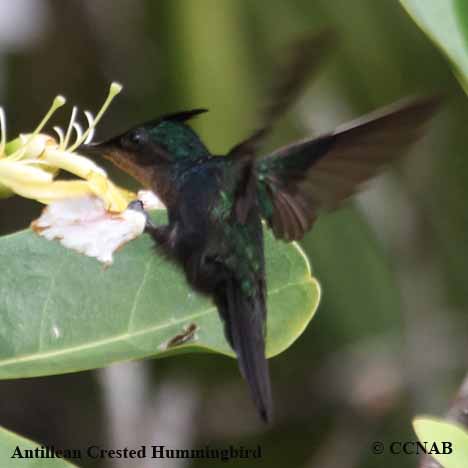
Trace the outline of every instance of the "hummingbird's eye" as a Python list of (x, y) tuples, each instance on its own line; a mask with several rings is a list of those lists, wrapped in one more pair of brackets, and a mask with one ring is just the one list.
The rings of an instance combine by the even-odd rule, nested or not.
[(130, 133), (124, 139), (124, 145), (127, 146), (134, 148), (142, 146), (145, 141), (145, 137), (144, 133), (140, 130), (135, 130)]

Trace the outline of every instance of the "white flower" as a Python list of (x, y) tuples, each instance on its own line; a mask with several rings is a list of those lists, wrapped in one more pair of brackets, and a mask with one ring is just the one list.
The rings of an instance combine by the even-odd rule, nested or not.
[(78, 198), (68, 198), (61, 201), (56, 201), (45, 208), (42, 214), (31, 226), (33, 230), (49, 240), (58, 239), (62, 245), (96, 259), (108, 265), (113, 262), (113, 253), (123, 245), (141, 235), (145, 228), (146, 218), (144, 214), (131, 209), (118, 213), (111, 213), (105, 209), (104, 202), (95, 196), (86, 196)]

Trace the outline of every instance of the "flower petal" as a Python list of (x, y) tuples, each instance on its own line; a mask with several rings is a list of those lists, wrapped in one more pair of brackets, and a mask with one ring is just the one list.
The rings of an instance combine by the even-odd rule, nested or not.
[(106, 172), (92, 161), (83, 156), (66, 151), (62, 151), (57, 148), (46, 148), (40, 159), (51, 165), (59, 168), (85, 179), (88, 179), (94, 172), (106, 177)]
[(145, 215), (137, 211), (129, 209), (117, 214), (112, 214), (106, 211), (104, 201), (94, 196), (88, 196), (79, 198), (68, 199), (55, 202), (45, 208), (40, 218), (33, 222), (31, 226), (36, 232), (50, 240), (57, 239), (66, 247), (95, 258), (106, 264), (111, 264), (113, 260), (113, 253), (124, 244), (143, 233), (146, 221)]
[(66, 198), (71, 198), (81, 196), (91, 195), (92, 191), (86, 181), (56, 181), (48, 183), (41, 183), (15, 184), (10, 185), (11, 189), (17, 194), (27, 198), (34, 199), (44, 204), (48, 204), (58, 200), (62, 200)]
[(131, 200), (135, 199), (135, 195), (131, 192), (121, 189), (115, 185), (107, 178), (94, 172), (88, 179), (89, 185), (94, 194), (100, 197), (104, 200), (106, 208), (107, 209), (114, 212), (121, 212), (125, 210)]
[(0, 162), (0, 183), (7, 186), (11, 184), (45, 183), (50, 183), (53, 179), (52, 174), (38, 167), (34, 167), (30, 165), (17, 162), (13, 162), (3, 158)]

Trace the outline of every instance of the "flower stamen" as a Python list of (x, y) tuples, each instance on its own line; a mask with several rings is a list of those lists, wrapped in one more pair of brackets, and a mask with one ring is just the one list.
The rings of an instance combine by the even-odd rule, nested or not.
[[(84, 113), (88, 121), (88, 126), (91, 127), (92, 127), (93, 123), (93, 118), (94, 120), (93, 114), (89, 111), (84, 111)], [(85, 140), (84, 142), (85, 144), (89, 144), (92, 140), (94, 136), (95, 132), (95, 128), (93, 127), (88, 136)]]
[(66, 103), (66, 99), (63, 96), (59, 95), (55, 97), (55, 98), (51, 106), (46, 114), (32, 134), (28, 135), (28, 137), (24, 144), (19, 149), (9, 156), (9, 159), (14, 161), (22, 158), (22, 157), (27, 150), (30, 144), (34, 139), (38, 135), (55, 112)]
[[(83, 139), (83, 130), (81, 126), (78, 122), (74, 122), (72, 126), (76, 133), (76, 141), (79, 141)], [(73, 152), (73, 146), (67, 151), (72, 152)]]
[(66, 103), (66, 99), (63, 95), (59, 95), (54, 98), (52, 105), (44, 117), (36, 128), (32, 134), (30, 138), (31, 140), (35, 135), (39, 134), (46, 124), (50, 119), (55, 112)]
[(63, 143), (60, 147), (61, 150), (65, 150), (69, 142), (73, 127), (75, 122), (76, 116), (78, 109), (76, 106), (73, 106), (71, 116), (67, 130), (65, 136)]
[[(104, 170), (87, 158), (74, 152), (83, 142), (90, 143), (96, 126), (114, 98), (122, 89), (121, 85), (112, 82), (105, 100), (96, 117), (88, 111), (84, 112), (88, 125), (85, 132), (78, 122), (78, 107), (73, 107), (66, 132), (59, 127), (53, 127), (59, 139), (40, 133), (55, 111), (65, 103), (65, 98), (59, 95), (55, 98), (50, 108), (32, 134), (22, 134), (11, 142), (6, 142), (5, 117), (0, 114), (0, 156), (6, 156), (0, 160), (0, 198), (10, 196), (15, 192), (25, 197), (32, 198), (44, 203), (49, 203), (56, 199), (63, 198), (66, 193), (66, 187), (70, 187), (69, 197), (87, 194), (99, 197), (104, 203), (106, 209), (112, 212), (121, 212), (125, 210), (129, 202), (135, 195), (113, 184)], [(54, 181), (53, 179), (61, 169), (85, 180), (79, 181)], [(39, 179), (41, 172), (45, 179)]]
[(85, 132), (79, 137), (77, 139), (73, 145), (67, 150), (71, 152), (75, 150), (88, 139), (89, 134), (92, 133), (109, 106), (116, 95), (118, 95), (122, 89), (121, 85), (115, 82), (113, 82), (110, 87), (108, 95), (104, 103), (94, 119), (92, 121)]
[(64, 142), (64, 133), (61, 127), (57, 126), (54, 126), (53, 129), (56, 133), (59, 139), (59, 146), (61, 149), (65, 146), (63, 144)]

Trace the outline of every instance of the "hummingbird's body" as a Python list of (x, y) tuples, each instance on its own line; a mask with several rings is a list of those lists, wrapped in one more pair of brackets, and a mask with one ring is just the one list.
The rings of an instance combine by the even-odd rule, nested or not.
[(266, 308), (266, 286), (262, 218), (278, 238), (287, 241), (300, 240), (311, 227), (320, 211), (333, 209), (356, 191), (361, 184), (377, 173), (387, 163), (398, 157), (415, 142), (437, 107), (436, 99), (422, 99), (400, 104), (314, 139), (309, 139), (284, 147), (263, 158), (257, 158), (258, 147), (277, 117), (282, 114), (304, 80), (305, 71), (316, 63), (324, 47), (324, 36), (318, 36), (301, 44), (283, 83), (277, 89), (275, 99), (267, 111), (263, 127), (224, 156), (213, 156), (185, 121), (205, 110), (193, 110), (165, 116), (134, 128), (115, 138), (88, 148), (90, 152), (102, 154), (156, 193), (168, 209), (168, 224), (163, 226), (148, 224), (147, 230), (165, 255), (182, 268), (190, 285), (196, 290), (212, 298), (224, 323), (226, 338), (237, 354), (241, 371), (249, 384), (254, 401), (263, 419), (271, 420), (272, 404), (268, 366), (265, 356)]
[(235, 207), (238, 192), (242, 187), (243, 181), (238, 167), (226, 157), (212, 157), (186, 170), (183, 176), (184, 180), (179, 187), (179, 197), (176, 206), (168, 209), (169, 225), (162, 238), (155, 230), (149, 230), (160, 246), (183, 267), (188, 281), (193, 288), (212, 297), (224, 323), (227, 340), (237, 353), (242, 373), (250, 383), (254, 399), (264, 419), (269, 419), (271, 412), (271, 395), (267, 364), (265, 358), (265, 326), (266, 322), (265, 279), (262, 223), (258, 207), (253, 204), (244, 222), (240, 223)]
[[(213, 298), (224, 323), (226, 336), (230, 344), (237, 352), (242, 373), (251, 384), (254, 399), (264, 419), (269, 419), (271, 412), (271, 393), (265, 353), (265, 328), (266, 318), (263, 232), (260, 211), (256, 203), (252, 203), (243, 222), (239, 222), (239, 214), (236, 205), (249, 189), (245, 184), (245, 164), (231, 157), (212, 156), (189, 127), (181, 123), (167, 125), (172, 133), (163, 136), (174, 141), (173, 153), (179, 160), (169, 166), (164, 183), (160, 178), (165, 171), (159, 171), (149, 187), (160, 195), (168, 210), (168, 226), (147, 229), (165, 255), (182, 267), (189, 283), (195, 290)], [(164, 187), (167, 180), (171, 182), (161, 191), (157, 187)]]

